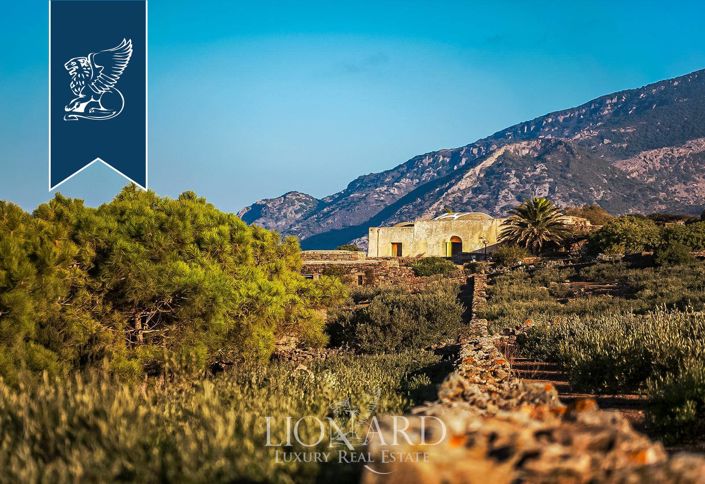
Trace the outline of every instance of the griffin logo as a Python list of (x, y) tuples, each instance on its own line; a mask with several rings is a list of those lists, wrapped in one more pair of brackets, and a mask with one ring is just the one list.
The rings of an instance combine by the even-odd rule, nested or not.
[(86, 57), (75, 57), (63, 64), (71, 77), (70, 88), (75, 97), (65, 106), (64, 121), (76, 121), (80, 119), (93, 120), (108, 120), (119, 116), (123, 111), (125, 104), (125, 99), (121, 92), (115, 87), (128, 64), (132, 54), (132, 39), (123, 39), (121, 43), (113, 48), (90, 54)]

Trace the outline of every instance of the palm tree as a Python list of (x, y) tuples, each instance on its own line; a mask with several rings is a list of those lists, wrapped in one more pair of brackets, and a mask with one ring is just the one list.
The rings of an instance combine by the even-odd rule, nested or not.
[(510, 216), (502, 225), (499, 242), (506, 242), (525, 247), (535, 254), (539, 254), (547, 244), (556, 244), (562, 241), (569, 232), (564, 217), (559, 208), (546, 198), (533, 197), (510, 211)]

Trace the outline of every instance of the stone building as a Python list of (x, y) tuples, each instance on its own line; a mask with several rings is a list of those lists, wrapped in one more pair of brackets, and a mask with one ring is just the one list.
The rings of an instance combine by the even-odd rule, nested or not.
[(413, 222), (403, 222), (391, 227), (369, 227), (368, 257), (451, 257), (471, 253), (482, 254), (486, 248), (492, 249), (497, 243), (501, 224), (506, 219), (496, 219), (484, 213), (472, 212), (468, 213), (448, 213), (431, 220), (420, 220)]

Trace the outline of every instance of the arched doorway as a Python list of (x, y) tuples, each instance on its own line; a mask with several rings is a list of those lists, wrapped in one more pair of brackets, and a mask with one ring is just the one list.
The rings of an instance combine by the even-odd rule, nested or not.
[(461, 238), (457, 236), (453, 236), (450, 240), (451, 248), (451, 256), (461, 255), (462, 251), (462, 240)]

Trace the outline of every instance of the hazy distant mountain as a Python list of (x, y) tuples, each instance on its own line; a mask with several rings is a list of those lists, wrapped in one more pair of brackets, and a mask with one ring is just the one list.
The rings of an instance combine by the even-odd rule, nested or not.
[(418, 156), (390, 170), (362, 176), (351, 182), (345, 190), (319, 200), (299, 192), (291, 192), (277, 198), (259, 201), (239, 212), (245, 221), (301, 237), (304, 248), (328, 248), (365, 235), (369, 226), (393, 224), (400, 221), (432, 217), (448, 208), (457, 211), (481, 211), (499, 216), (531, 194), (546, 196), (563, 205), (597, 203), (613, 213), (643, 212), (700, 213), (705, 205), (705, 69), (677, 78), (601, 97), (575, 108), (549, 114), (511, 127), (464, 147), (442, 150)]

